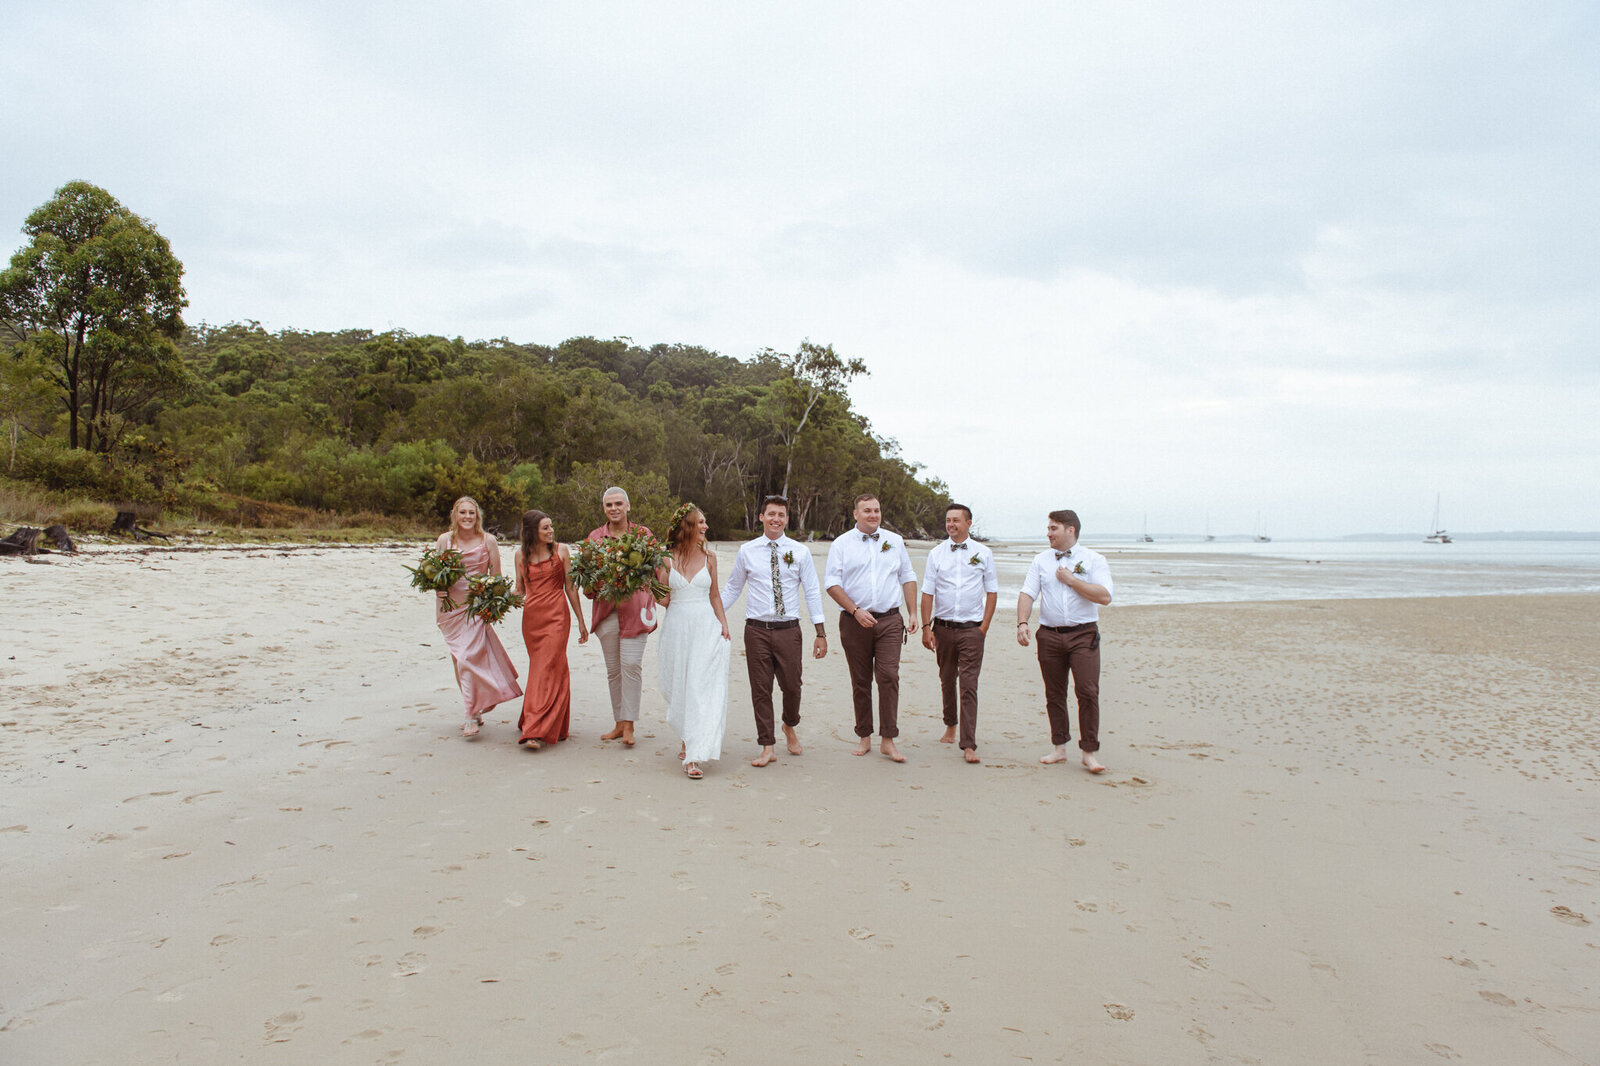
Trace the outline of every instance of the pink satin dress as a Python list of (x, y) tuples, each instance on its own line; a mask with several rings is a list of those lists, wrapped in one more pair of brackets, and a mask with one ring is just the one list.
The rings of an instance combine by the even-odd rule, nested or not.
[[(466, 719), (476, 719), (499, 704), (522, 695), (517, 672), (492, 627), (459, 607), (448, 613), (436, 612), (438, 624), (456, 666)], [(485, 538), (477, 547), (461, 550), (467, 575), (449, 589), (449, 599), (458, 604), (465, 604), (469, 577), (490, 572), (490, 542)], [(440, 550), (454, 546), (448, 533), (439, 539)]]

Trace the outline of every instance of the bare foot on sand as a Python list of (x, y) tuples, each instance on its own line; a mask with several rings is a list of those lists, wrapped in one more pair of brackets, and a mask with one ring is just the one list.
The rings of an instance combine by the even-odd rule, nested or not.
[(803, 754), (803, 749), (795, 728), (784, 724), (783, 729), (787, 742), (786, 746), (789, 754), (796, 756)]
[(1082, 762), (1085, 768), (1092, 774), (1099, 774), (1104, 772), (1107, 768), (1103, 765), (1099, 763), (1092, 753), (1084, 752), (1082, 755)]
[(627, 746), (634, 746), (635, 742), (634, 731), (634, 723), (630, 721), (619, 722), (622, 732), (622, 742)]
[(541, 750), (541, 743), (536, 739), (528, 738), (518, 740), (519, 745), (525, 746), (528, 750), (536, 752)]
[(775, 749), (771, 746), (764, 746), (757, 758), (751, 761), (752, 767), (764, 767), (776, 761)]
[(463, 724), (462, 733), (463, 737), (473, 737), (479, 734), (481, 725), (481, 719), (470, 719)]
[(977, 755), (974, 749), (964, 749), (963, 754), (964, 760), (968, 763), (976, 764), (981, 761)]
[(1041, 757), (1039, 761), (1044, 764), (1053, 764), (1066, 761), (1068, 758), (1066, 751), (1065, 745), (1055, 746), (1052, 751), (1045, 756)]
[(951, 725), (946, 727), (945, 731), (940, 739), (939, 743), (950, 744), (955, 743), (957, 735), (957, 726)]
[(856, 756), (863, 756), (869, 753), (871, 749), (871, 745), (870, 736), (860, 738), (859, 745), (850, 753)]
[(881, 753), (896, 763), (903, 763), (907, 760), (898, 750), (892, 739), (888, 738), (884, 738), (881, 743), (880, 747)]
[(616, 740), (623, 736), (623, 723), (618, 722), (612, 730), (602, 735), (601, 739), (604, 741)]

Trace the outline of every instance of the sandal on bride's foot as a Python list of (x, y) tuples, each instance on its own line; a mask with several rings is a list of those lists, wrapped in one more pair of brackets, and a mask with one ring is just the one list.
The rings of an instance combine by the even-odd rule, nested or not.
[(525, 746), (529, 750), (536, 752), (541, 750), (541, 746), (540, 741), (534, 738), (523, 738), (518, 741), (519, 745)]
[(680, 745), (680, 751), (678, 757), (681, 761), (685, 759), (686, 755), (686, 748), (682, 745)]
[(698, 780), (703, 778), (704, 774), (697, 764), (693, 763), (686, 763), (684, 769), (686, 776), (693, 780)]
[(462, 735), (465, 737), (473, 737), (479, 734), (481, 725), (481, 721), (474, 719), (470, 719), (462, 725)]

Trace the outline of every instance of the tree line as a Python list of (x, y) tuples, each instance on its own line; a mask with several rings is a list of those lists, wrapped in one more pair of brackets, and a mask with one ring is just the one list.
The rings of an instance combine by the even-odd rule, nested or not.
[(569, 538), (597, 523), (599, 494), (613, 482), (629, 488), (635, 519), (662, 529), (676, 502), (692, 498), (704, 511), (714, 537), (755, 529), (761, 498), (777, 492), (789, 496), (794, 527), (828, 534), (844, 530), (856, 494), (877, 492), (890, 523), (910, 535), (938, 530), (948, 489), (908, 460), (849, 403), (848, 382), (868, 372), (863, 362), (806, 340), (790, 353), (767, 349), (742, 360), (689, 344), (638, 345), (627, 339), (572, 338), (554, 345), (416, 335), (407, 332), (266, 330), (257, 323), (183, 325), (182, 266), (153, 226), (92, 185), (69, 183), (23, 225), (30, 240), (0, 277), (0, 409), (8, 435), (7, 476), (79, 496), (166, 506), (209, 520), (292, 526), (306, 512), (336, 512), (353, 524), (438, 524), (457, 495), (475, 496), (490, 523), (509, 530), (525, 507), (545, 509)]

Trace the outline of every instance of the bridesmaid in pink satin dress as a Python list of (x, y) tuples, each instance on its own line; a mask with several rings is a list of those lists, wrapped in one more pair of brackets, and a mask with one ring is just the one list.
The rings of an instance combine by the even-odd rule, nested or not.
[[(462, 497), (452, 506), (450, 531), (438, 537), (437, 548), (441, 551), (452, 548), (462, 553), (466, 575), (445, 593), (436, 594), (436, 622), (448, 645), (465, 709), (464, 736), (473, 737), (479, 733), (485, 712), (522, 694), (515, 668), (491, 626), (468, 614), (464, 608), (469, 578), (483, 573), (501, 575), (500, 552), (495, 538), (481, 529), (480, 508), (471, 497)], [(446, 595), (459, 606), (446, 614), (441, 606)]]

